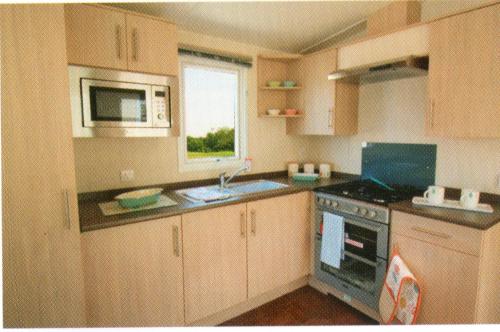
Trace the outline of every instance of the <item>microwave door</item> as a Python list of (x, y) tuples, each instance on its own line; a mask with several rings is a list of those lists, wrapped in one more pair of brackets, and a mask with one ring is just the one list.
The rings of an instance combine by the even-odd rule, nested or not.
[(151, 86), (146, 84), (140, 84), (111, 81), (94, 80), (82, 78), (81, 82), (82, 94), (82, 106), (84, 127), (112, 127), (139, 128), (152, 126), (151, 95)]

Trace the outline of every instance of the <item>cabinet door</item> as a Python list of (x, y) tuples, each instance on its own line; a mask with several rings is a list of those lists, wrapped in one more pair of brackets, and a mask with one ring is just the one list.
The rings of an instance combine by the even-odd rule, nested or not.
[(246, 204), (239, 204), (191, 213), (183, 215), (182, 221), (184, 236), (183, 240), (184, 254), (184, 284), (186, 323), (190, 324), (198, 320), (247, 300), (247, 274), (245, 222), (246, 224)]
[(126, 35), (125, 14), (120, 12), (99, 7), (77, 4), (66, 4), (65, 9), (66, 33), (66, 43), (68, 58), (68, 63), (73, 64), (127, 70), (126, 40)]
[(132, 71), (146, 72), (155, 74), (172, 75), (176, 76), (178, 73), (177, 36), (176, 26), (159, 20), (128, 14), (127, 17), (128, 69)]
[(248, 222), (247, 232), (248, 236), (248, 285), (249, 299), (284, 285), (308, 274), (310, 261), (309, 204), (309, 193), (291, 195), (251, 202), (247, 204)]
[(495, 5), (431, 23), (430, 40), (429, 89), (430, 103), (427, 114), (426, 125), (428, 134), (436, 136), (455, 137), (500, 137), (500, 78), (500, 40), (500, 5)]
[(419, 240), (393, 233), (391, 238), (393, 245), (397, 245), (401, 256), (417, 279), (422, 289), (422, 299), (419, 316), (416, 322), (422, 324), (470, 324), (475, 322), (475, 309), (478, 278), (479, 258), (471, 255), (461, 253)]
[(329, 49), (305, 56), (302, 59), (291, 64), (291, 72), (301, 76), (303, 84), (303, 88), (298, 94), (301, 100), (297, 102), (304, 110), (304, 117), (287, 121), (287, 134), (314, 135), (344, 135), (357, 133), (357, 125), (358, 89), (358, 84), (347, 84), (328, 80), (328, 75), (336, 69), (337, 49)]
[(152, 326), (180, 326), (184, 324), (183, 309), (183, 288), (181, 230), (181, 217), (172, 217), (89, 232), (82, 234), (82, 244), (88, 325), (102, 327), (116, 326), (127, 327)]
[(83, 286), (73, 153), (67, 66), (64, 38), (64, 11), (62, 5), (0, 5), (1, 63), (1, 75), (2, 92), (7, 91), (1, 98), (2, 121), (3, 237), (3, 308), (5, 327), (72, 327), (85, 326), (83, 302)]

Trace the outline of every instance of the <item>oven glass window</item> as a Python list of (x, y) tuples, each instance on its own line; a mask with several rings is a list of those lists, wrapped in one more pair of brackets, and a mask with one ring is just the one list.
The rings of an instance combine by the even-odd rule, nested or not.
[(376, 262), (377, 250), (377, 232), (351, 223), (346, 222), (344, 225), (344, 242), (345, 250), (373, 262)]
[(94, 86), (90, 86), (89, 90), (90, 94), (91, 116), (91, 121), (105, 121), (128, 122), (147, 122), (146, 97), (146, 93), (144, 90), (124, 89)]

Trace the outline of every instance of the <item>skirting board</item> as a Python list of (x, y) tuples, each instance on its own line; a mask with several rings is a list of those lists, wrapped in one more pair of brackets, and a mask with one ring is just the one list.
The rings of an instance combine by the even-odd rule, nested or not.
[(187, 326), (215, 326), (251, 310), (291, 292), (302, 287), (307, 285), (309, 280), (309, 276), (305, 276), (288, 284), (248, 300), (230, 308), (207, 317), (192, 323)]
[(353, 298), (349, 303), (343, 297), (344, 293), (322, 282), (311, 276), (309, 281), (309, 285), (319, 291), (325, 294), (330, 294), (341, 300), (356, 309), (373, 319), (380, 322), (380, 317), (378, 312), (364, 304)]

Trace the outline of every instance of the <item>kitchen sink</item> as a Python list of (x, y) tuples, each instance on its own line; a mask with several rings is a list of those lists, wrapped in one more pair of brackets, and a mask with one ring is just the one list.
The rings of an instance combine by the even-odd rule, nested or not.
[(220, 201), (234, 197), (243, 196), (256, 193), (287, 188), (288, 185), (276, 182), (265, 180), (255, 180), (257, 181), (252, 181), (228, 184), (227, 187), (221, 190), (220, 186), (216, 185), (192, 188), (187, 189), (177, 190), (176, 193), (185, 198), (193, 202), (205, 202)]

